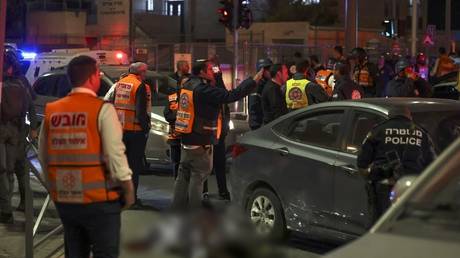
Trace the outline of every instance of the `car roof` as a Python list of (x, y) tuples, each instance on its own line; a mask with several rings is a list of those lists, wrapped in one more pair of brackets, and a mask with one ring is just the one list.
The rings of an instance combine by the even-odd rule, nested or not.
[(424, 98), (366, 98), (359, 100), (354, 100), (338, 101), (328, 102), (310, 106), (311, 109), (330, 107), (349, 107), (360, 108), (373, 109), (379, 111), (383, 113), (388, 114), (389, 110), (395, 107), (408, 107), (413, 113), (417, 113), (426, 111), (447, 110), (451, 110), (460, 109), (460, 101), (446, 99)]

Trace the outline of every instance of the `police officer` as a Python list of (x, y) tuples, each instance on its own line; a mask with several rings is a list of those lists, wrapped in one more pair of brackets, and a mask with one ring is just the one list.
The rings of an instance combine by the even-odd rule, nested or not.
[(350, 75), (350, 66), (346, 63), (339, 62), (335, 64), (334, 75), (335, 80), (336, 80), (332, 96), (332, 99), (335, 100), (361, 99), (364, 93), (361, 87), (351, 80)]
[(364, 97), (376, 97), (377, 92), (376, 86), (378, 75), (378, 67), (374, 64), (369, 62), (366, 51), (362, 48), (356, 48), (351, 51), (351, 56), (355, 63), (353, 70), (353, 81), (363, 88), (364, 93)]
[(396, 74), (395, 78), (388, 83), (386, 93), (386, 97), (416, 97), (418, 94), (416, 90), (414, 82), (415, 76), (414, 74), (409, 72), (406, 69), (410, 67), (409, 62), (405, 59), (401, 59), (396, 63), (395, 68)]
[(207, 176), (211, 173), (213, 149), (212, 146), (217, 143), (219, 130), (218, 125), (218, 120), (220, 109), (222, 104), (234, 102), (248, 95), (255, 87), (257, 83), (262, 77), (260, 72), (252, 79), (250, 78), (244, 81), (235, 89), (231, 91), (219, 87), (215, 87), (215, 77), (213, 69), (213, 63), (207, 60), (196, 61), (192, 68), (192, 77), (182, 86), (179, 104), (179, 108), (176, 121), (176, 131), (181, 133), (181, 141), (182, 145), (181, 160), (178, 176), (176, 180), (172, 207), (174, 209), (197, 208), (201, 206), (202, 198), (203, 183)]
[(151, 124), (150, 118), (151, 108), (151, 93), (150, 86), (144, 83), (148, 67), (145, 63), (137, 62), (130, 65), (129, 70), (129, 74), (125, 77), (118, 81), (115, 87), (114, 104), (116, 110), (123, 129), (123, 141), (126, 147), (126, 153), (129, 165), (133, 173), (133, 179), (136, 201), (136, 205), (141, 205), (140, 201), (137, 197), (137, 192), (139, 181), (139, 176), (144, 168), (144, 154), (147, 140)]
[(271, 80), (270, 79), (269, 73), (268, 69), (274, 64), (270, 59), (259, 59), (256, 66), (257, 72), (264, 68), (264, 75), (258, 87), (249, 95), (248, 99), (249, 121), (249, 126), (251, 130), (255, 130), (259, 128), (263, 125), (263, 113), (261, 96), (266, 83)]
[[(16, 54), (7, 50), (4, 54), (2, 98), (0, 112), (1, 110), (0, 121), (0, 217), (0, 223), (7, 223), (9, 224), (14, 222), (11, 203), (14, 187), (14, 178), (13, 173), (17, 172), (18, 184), (21, 195), (22, 207), (24, 204), (24, 178), (25, 172), (23, 168), (19, 171), (15, 166), (18, 159), (24, 161), (25, 152), (20, 150), (25, 146), (20, 144), (25, 141), (26, 134), (22, 134), (25, 127), (25, 120), (26, 112), (30, 111), (31, 122), (35, 129), (37, 125), (35, 114), (31, 97), (22, 81), (18, 76), (17, 72), (19, 65)], [(36, 137), (32, 132), (31, 137)]]
[(429, 135), (412, 121), (410, 110), (406, 107), (399, 106), (392, 109), (389, 114), (389, 119), (373, 128), (364, 141), (357, 159), (357, 166), (370, 183), (370, 196), (373, 210), (374, 220), (378, 219), (390, 205), (390, 191), (397, 180), (403, 176), (411, 174), (419, 175), (435, 158), (435, 154), (433, 145)]
[(122, 139), (122, 129), (113, 105), (105, 102), (97, 97), (96, 93), (100, 87), (100, 73), (95, 59), (87, 56), (79, 56), (72, 59), (68, 65), (68, 76), (73, 88), (69, 95), (61, 99), (46, 105), (44, 119), (39, 140), (39, 158), (43, 165), (51, 197), (54, 202), (64, 227), (65, 257), (73, 258), (80, 257), (89, 257), (91, 252), (94, 257), (119, 257), (119, 248), (121, 220), (120, 216), (121, 208), (120, 197), (126, 208), (134, 203), (134, 193), (131, 178), (131, 172), (124, 152), (125, 148)]
[(309, 63), (306, 59), (296, 64), (296, 68), (297, 72), (292, 78), (286, 82), (285, 97), (286, 102), (288, 110), (293, 111), (307, 106), (310, 104), (314, 104), (324, 102), (329, 100), (329, 97), (323, 88), (317, 84), (308, 80), (307, 77), (307, 70), (309, 66)]

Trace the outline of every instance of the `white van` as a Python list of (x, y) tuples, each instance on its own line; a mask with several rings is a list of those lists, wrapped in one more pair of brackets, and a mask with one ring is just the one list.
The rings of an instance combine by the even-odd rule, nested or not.
[(79, 55), (87, 55), (92, 57), (96, 59), (99, 64), (112, 65), (129, 65), (128, 56), (124, 52), (120, 51), (94, 50), (90, 50), (86, 48), (78, 48), (76, 49), (56, 49), (49, 52), (39, 54), (32, 60), (28, 69), (27, 68), (26, 77), (32, 86), (39, 76), (54, 69), (59, 68), (65, 66), (75, 57)]

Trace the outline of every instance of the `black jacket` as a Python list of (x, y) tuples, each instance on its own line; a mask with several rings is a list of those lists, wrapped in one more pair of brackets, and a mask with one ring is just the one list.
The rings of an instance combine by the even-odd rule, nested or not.
[(389, 159), (396, 153), (399, 158), (403, 174), (420, 174), (436, 157), (433, 144), (429, 136), (426, 131), (416, 125), (410, 120), (404, 117), (395, 117), (380, 124), (373, 128), (364, 141), (357, 159), (357, 166), (362, 169), (366, 169), (372, 164), (370, 180), (375, 181), (379, 181), (383, 179), (391, 177), (392, 175), (385, 174), (381, 168), (383, 168), (390, 163)]
[(288, 113), (288, 111), (286, 103), (285, 98), (282, 92), (281, 87), (272, 81), (268, 81), (263, 88), (261, 100), (262, 100), (263, 118), (263, 123), (265, 124), (269, 123), (279, 117), (283, 115)]
[[(359, 85), (362, 86), (365, 96), (363, 97), (376, 97), (377, 93), (377, 84), (379, 75), (379, 71), (378, 67), (374, 64), (367, 61), (363, 64), (357, 64), (353, 69), (353, 81)], [(359, 80), (360, 77), (359, 74), (364, 71), (367, 71), (369, 74), (369, 79), (371, 83), (371, 85), (364, 87)]]
[[(256, 86), (256, 82), (250, 78), (244, 81), (235, 89), (231, 91), (227, 91), (225, 88), (219, 87), (214, 87), (205, 82), (200, 78), (196, 77), (192, 77), (188, 83), (198, 83), (193, 92), (193, 98), (195, 107), (195, 116), (210, 121), (217, 121), (219, 113), (221, 110), (223, 104), (234, 102), (247, 96)], [(182, 143), (186, 145), (213, 145), (218, 143), (215, 135), (200, 134), (195, 131), (189, 134), (182, 134), (181, 139)]]
[(350, 78), (346, 77), (337, 80), (335, 84), (333, 93), (332, 98), (334, 100), (342, 100), (355, 99), (359, 99), (363, 97), (364, 95), (362, 88), (351, 80)]
[(398, 76), (392, 80), (388, 83), (386, 96), (389, 97), (415, 97), (415, 89), (414, 82), (412, 79), (406, 78), (402, 78)]
[(263, 90), (267, 81), (263, 78), (261, 82), (260, 82), (258, 87), (252, 91), (248, 97), (248, 111), (249, 115), (248, 120), (249, 126), (252, 130), (257, 129), (261, 127), (263, 123), (263, 117), (262, 100), (261, 98)]

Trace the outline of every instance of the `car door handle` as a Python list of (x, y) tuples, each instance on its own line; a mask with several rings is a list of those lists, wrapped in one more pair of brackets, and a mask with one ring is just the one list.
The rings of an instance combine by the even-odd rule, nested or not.
[(278, 149), (277, 150), (281, 156), (285, 156), (289, 154), (290, 153), (288, 148), (284, 147)]
[(351, 165), (344, 165), (339, 167), (348, 173), (352, 175), (356, 174), (359, 171), (356, 168)]

